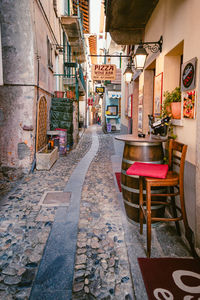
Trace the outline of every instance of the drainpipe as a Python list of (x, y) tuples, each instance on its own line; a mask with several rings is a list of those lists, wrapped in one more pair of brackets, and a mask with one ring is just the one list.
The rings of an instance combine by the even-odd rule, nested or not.
[(79, 94), (78, 83), (79, 85), (78, 80), (78, 75), (79, 75), (77, 71), (77, 69), (75, 66), (75, 72), (76, 86), (76, 95), (78, 110), (77, 114), (78, 116), (77, 115), (78, 123), (78, 131), (79, 129)]
[(66, 76), (65, 61), (65, 51), (66, 37), (64, 31), (63, 32), (63, 70), (64, 78)]
[(68, 5), (68, 16), (70, 16), (70, 0), (67, 0), (68, 2), (67, 1)]

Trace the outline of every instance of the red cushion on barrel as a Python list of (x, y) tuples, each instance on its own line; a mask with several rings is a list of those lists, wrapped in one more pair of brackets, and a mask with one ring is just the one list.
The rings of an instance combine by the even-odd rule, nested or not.
[(168, 170), (168, 165), (164, 164), (154, 164), (150, 163), (135, 162), (132, 166), (127, 169), (126, 174), (129, 175), (134, 175), (150, 177), (161, 178), (163, 179), (166, 178)]

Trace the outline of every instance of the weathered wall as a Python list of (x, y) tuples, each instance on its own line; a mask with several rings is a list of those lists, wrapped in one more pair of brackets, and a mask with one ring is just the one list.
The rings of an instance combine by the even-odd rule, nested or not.
[(29, 131), (24, 131), (23, 126), (25, 125), (30, 127), (34, 125), (34, 120), (33, 113), (35, 92), (34, 91), (34, 70), (33, 57), (34, 53), (33, 44), (33, 34), (30, 10), (30, 5), (29, 1), (23, 0), (9, 1), (4, 0), (0, 2), (0, 19), (2, 31), (2, 47), (3, 69), (3, 74), (4, 86), (0, 86), (0, 109), (1, 113), (0, 132), (0, 160), (3, 164), (11, 166), (28, 168), (32, 159), (33, 154), (34, 140), (33, 136), (35, 132)]
[[(29, 171), (34, 157), (35, 145), (36, 122), (37, 100), (44, 96), (47, 100), (47, 130), (49, 127), (49, 112), (51, 101), (51, 97), (54, 92), (55, 82), (54, 74), (55, 68), (55, 57), (58, 53), (56, 49), (56, 44), (62, 44), (61, 40), (62, 36), (61, 30), (58, 19), (53, 8), (53, 1), (41, 1), (42, 5), (39, 5), (39, 1), (23, 0), (2, 0), (0, 3), (0, 19), (2, 30), (2, 46), (4, 86), (0, 86), (0, 162), (5, 165), (18, 167), (22, 167), (25, 171)], [(47, 55), (47, 36), (52, 44), (52, 67), (49, 69)], [(59, 60), (62, 61), (62, 57), (58, 56)], [(57, 71), (61, 74), (61, 69)]]

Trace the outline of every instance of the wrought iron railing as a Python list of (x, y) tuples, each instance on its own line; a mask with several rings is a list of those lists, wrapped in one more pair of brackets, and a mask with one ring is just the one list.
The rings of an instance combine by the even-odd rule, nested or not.
[(79, 65), (79, 69), (78, 72), (79, 78), (85, 91), (86, 91), (86, 83), (84, 78), (83, 71), (81, 65)]

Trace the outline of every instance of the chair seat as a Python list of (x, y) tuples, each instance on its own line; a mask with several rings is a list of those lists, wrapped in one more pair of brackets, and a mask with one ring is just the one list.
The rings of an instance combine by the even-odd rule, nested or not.
[(168, 171), (166, 176), (167, 177), (163, 179), (161, 178), (145, 177), (145, 181), (148, 182), (150, 182), (152, 186), (173, 186), (178, 184), (179, 182), (179, 174), (173, 171)]
[(156, 164), (150, 163), (135, 162), (132, 166), (127, 169), (126, 174), (129, 175), (135, 175), (147, 177), (164, 178), (162, 179), (166, 178), (168, 170), (168, 165), (164, 164)]

